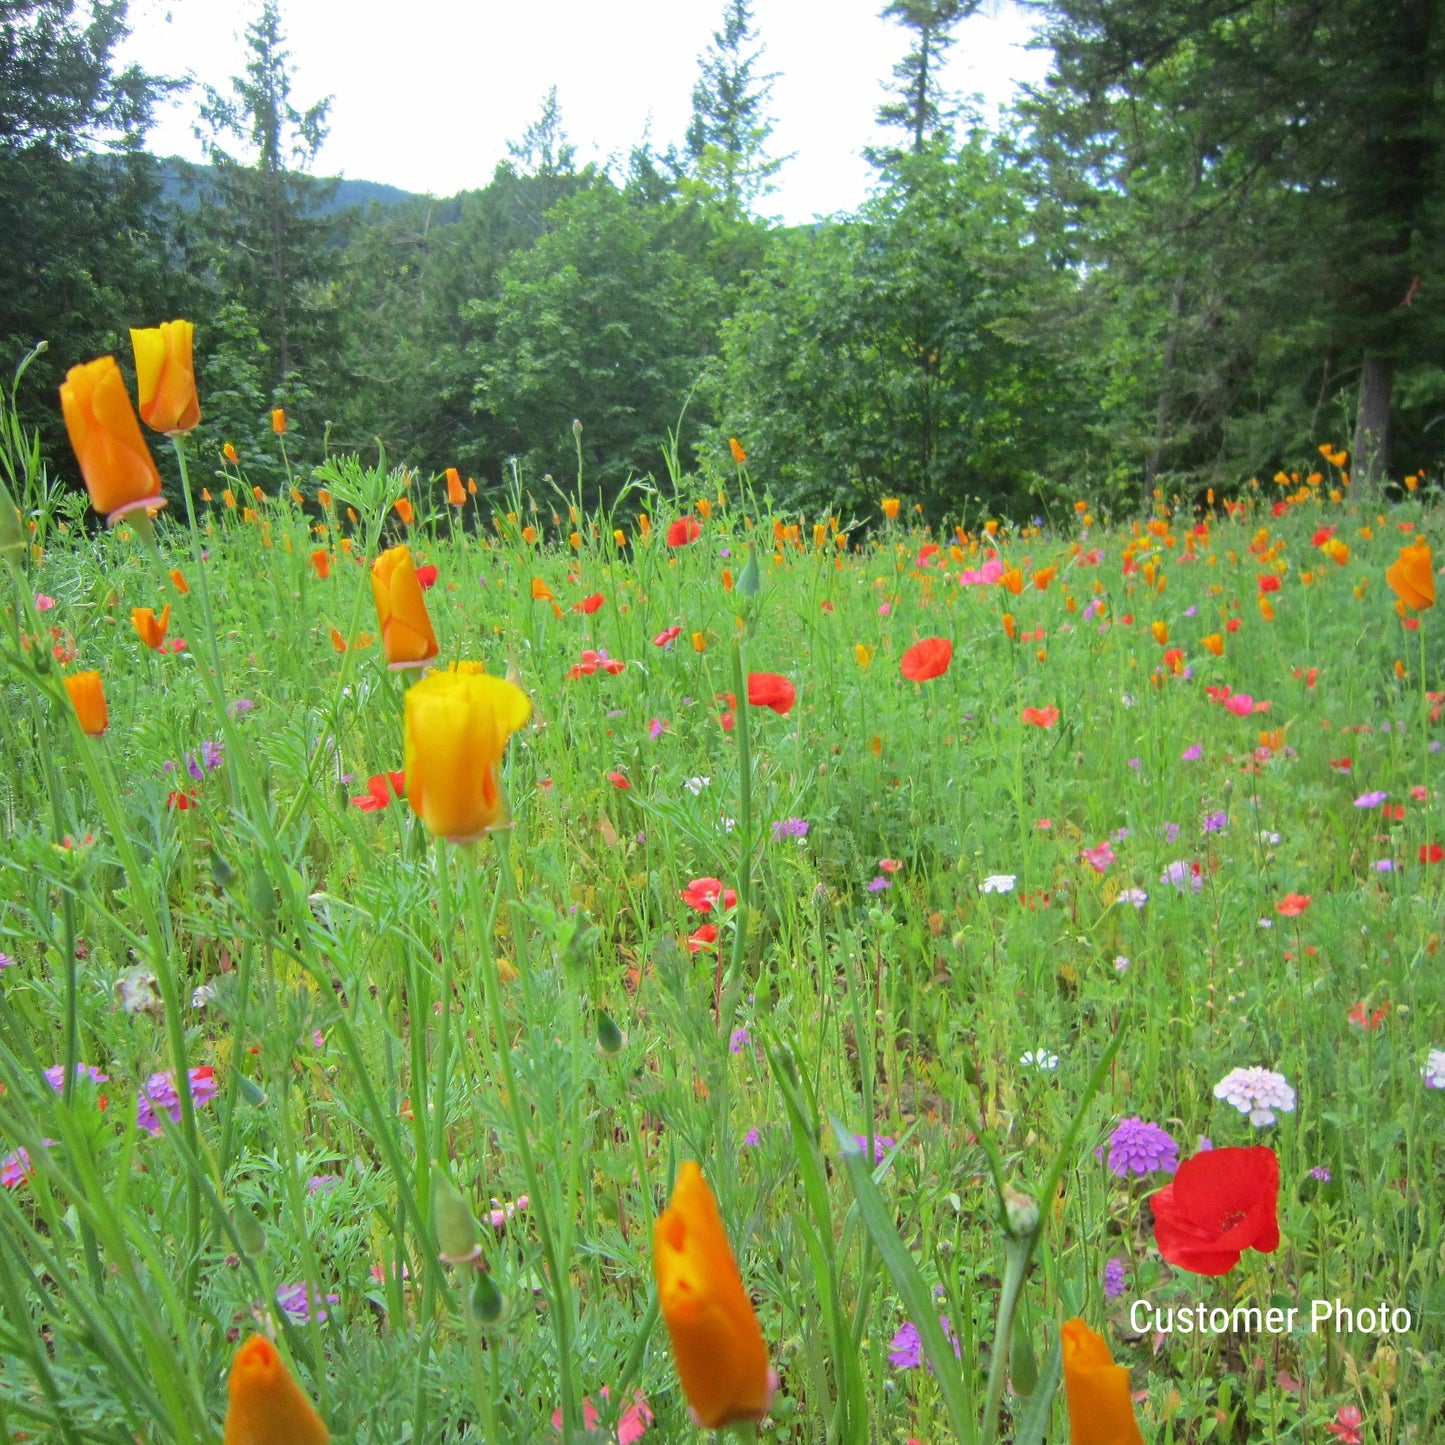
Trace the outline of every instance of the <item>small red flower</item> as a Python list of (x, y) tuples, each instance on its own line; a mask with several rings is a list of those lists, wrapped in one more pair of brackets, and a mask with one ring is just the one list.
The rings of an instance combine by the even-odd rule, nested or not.
[(169, 809), (182, 811), (189, 810), (194, 804), (195, 796), (194, 792), (187, 793), (172, 789), (167, 796), (166, 805)]
[(701, 527), (698, 521), (689, 514), (678, 519), (670, 524), (665, 535), (666, 545), (673, 548), (691, 544), (701, 534)]
[(674, 641), (681, 635), (682, 630), (681, 626), (673, 626), (666, 629), (653, 637), (653, 644), (659, 647), (666, 647)]
[(608, 778), (614, 786), (620, 790), (627, 790), (631, 788), (631, 785), (625, 774), (617, 770), (610, 770), (607, 774)]
[(693, 909), (705, 913), (713, 912), (720, 899), (725, 909), (735, 907), (737, 898), (735, 890), (725, 888), (718, 878), (702, 878), (691, 881), (685, 889), (679, 891), (679, 897)]
[(710, 923), (705, 923), (687, 938), (690, 951), (695, 953), (714, 946), (718, 935), (717, 927)]
[(1290, 917), (1297, 917), (1306, 911), (1312, 903), (1312, 896), (1293, 893), (1289, 893), (1276, 904), (1276, 910), (1281, 916)]
[(401, 797), (405, 789), (405, 777), (403, 771), (391, 771), (370, 776), (366, 792), (351, 799), (353, 805), (367, 812), (379, 811), (389, 806), (393, 796)]
[(1390, 1005), (1388, 1000), (1372, 1011), (1367, 1009), (1366, 1003), (1362, 1000), (1352, 1006), (1347, 1015), (1349, 1023), (1371, 1033), (1378, 1029), (1388, 1017)]
[(1330, 760), (1330, 767), (1337, 772), (1342, 773), (1350, 773), (1352, 770), (1352, 759), (1348, 757), (1337, 758)]
[(1421, 844), (1419, 852), (1420, 862), (1427, 864), (1441, 862), (1445, 857), (1445, 847), (1437, 843)]
[(594, 614), (605, 604), (605, 594), (598, 593), (587, 597), (574, 604), (571, 610), (588, 615)]
[(779, 715), (786, 715), (795, 704), (796, 690), (791, 681), (784, 676), (772, 673), (750, 673), (748, 677), (748, 701), (750, 705), (769, 708)]
[(1181, 1164), (1171, 1183), (1151, 1196), (1156, 1243), (1164, 1260), (1196, 1274), (1219, 1276), (1238, 1265), (1243, 1249), (1250, 1248), (1269, 1254), (1279, 1246), (1277, 1205), (1280, 1167), (1274, 1151), (1266, 1146), (1216, 1148), (1195, 1155)]
[(1269, 593), (1279, 591), (1281, 587), (1281, 579), (1275, 574), (1259, 574), (1258, 579), (1258, 585), (1260, 593)]
[(430, 563), (414, 569), (417, 582), (424, 591), (430, 588), (436, 583), (438, 577), (438, 568)]
[(1042, 708), (1029, 706), (1022, 709), (1021, 718), (1023, 722), (1043, 728), (1053, 727), (1057, 722), (1060, 714), (1058, 708), (1052, 705)]
[(953, 654), (953, 645), (950, 640), (939, 637), (928, 637), (916, 643), (905, 651), (900, 662), (900, 671), (906, 679), (919, 683), (941, 676), (949, 669)]
[(1226, 622), (1226, 631), (1232, 634), (1237, 633), (1240, 627), (1240, 619), (1231, 617)]

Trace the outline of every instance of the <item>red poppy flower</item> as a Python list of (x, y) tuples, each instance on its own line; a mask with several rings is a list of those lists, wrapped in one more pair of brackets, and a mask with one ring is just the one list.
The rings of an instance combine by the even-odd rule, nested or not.
[(610, 770), (607, 774), (608, 778), (614, 786), (620, 790), (626, 790), (631, 788), (631, 785), (625, 774), (617, 770)]
[(717, 927), (713, 924), (708, 923), (701, 926), (692, 934), (687, 937), (690, 951), (695, 953), (714, 946), (718, 935)]
[(1269, 574), (1259, 574), (1258, 579), (1258, 585), (1260, 593), (1269, 593), (1279, 591), (1281, 587), (1281, 581), (1277, 575)]
[(1276, 910), (1281, 916), (1290, 917), (1297, 917), (1308, 909), (1312, 901), (1312, 896), (1293, 893), (1289, 893), (1276, 904)]
[(1437, 863), (1445, 859), (1445, 847), (1437, 843), (1421, 844), (1419, 852), (1419, 858), (1422, 863)]
[(405, 776), (403, 771), (390, 771), (370, 776), (368, 780), (366, 793), (351, 798), (352, 804), (367, 812), (379, 811), (389, 806), (393, 796), (402, 796), (405, 788)]
[(1240, 625), (1240, 620), (1237, 618), (1229, 618), (1226, 623), (1226, 630), (1232, 634), (1238, 632)]
[(900, 668), (902, 674), (906, 679), (916, 682), (921, 682), (935, 678), (945, 673), (951, 664), (954, 646), (950, 640), (938, 637), (924, 638), (906, 650), (901, 659)]
[(1351, 1007), (1347, 1016), (1350, 1023), (1369, 1032), (1377, 1030), (1388, 1016), (1390, 1007), (1388, 1000), (1372, 1011), (1368, 1010), (1363, 999)]
[(424, 591), (434, 585), (438, 578), (438, 568), (434, 565), (428, 564), (414, 569), (417, 582)]
[(769, 708), (779, 715), (785, 715), (793, 708), (796, 698), (796, 690), (790, 680), (784, 676), (772, 673), (749, 673), (748, 678), (748, 701), (750, 705)]
[(1021, 715), (1022, 721), (1043, 728), (1048, 728), (1055, 725), (1059, 717), (1059, 709), (1053, 705), (1042, 708), (1038, 708), (1030, 706), (1023, 708)]
[(711, 913), (720, 899), (725, 909), (735, 907), (737, 898), (735, 890), (725, 888), (718, 878), (702, 878), (691, 881), (685, 889), (679, 891), (679, 897), (697, 912)]
[(682, 630), (680, 626), (674, 626), (666, 629), (653, 637), (652, 643), (659, 647), (666, 647), (674, 641), (681, 635)]
[(187, 793), (172, 789), (167, 795), (166, 806), (171, 809), (184, 811), (190, 809), (194, 803), (194, 793)]
[(1195, 1274), (1222, 1276), (1237, 1265), (1246, 1247), (1270, 1254), (1278, 1247), (1280, 1238), (1277, 1219), (1279, 1168), (1276, 1152), (1266, 1146), (1216, 1148), (1195, 1155), (1181, 1164), (1171, 1183), (1151, 1196), (1156, 1242), (1165, 1261)]
[(571, 610), (585, 614), (590, 615), (599, 610), (605, 603), (605, 594), (597, 593), (583, 599), (573, 605)]
[(690, 514), (682, 517), (670, 524), (665, 535), (666, 544), (670, 547), (678, 547), (693, 543), (701, 533), (701, 527), (698, 521)]

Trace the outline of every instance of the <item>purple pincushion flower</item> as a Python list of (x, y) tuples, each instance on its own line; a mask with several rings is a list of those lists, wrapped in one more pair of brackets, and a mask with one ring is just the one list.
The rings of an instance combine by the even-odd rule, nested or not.
[[(339, 1302), (339, 1294), (312, 1295), (304, 1282), (293, 1285), (278, 1287), (276, 1294), (277, 1302), (286, 1313), (299, 1322), (306, 1323), (311, 1317), (311, 1309), (324, 1303), (331, 1304)], [(324, 1308), (316, 1308), (315, 1317), (318, 1322), (324, 1322), (329, 1315)]]
[(738, 1054), (750, 1044), (750, 1035), (746, 1028), (740, 1027), (732, 1031), (729, 1042), (730, 1053)]
[(1103, 1276), (1103, 1290), (1106, 1298), (1113, 1299), (1123, 1293), (1126, 1287), (1126, 1268), (1123, 1259), (1111, 1258), (1106, 1264)]
[[(174, 1123), (181, 1120), (181, 1106), (172, 1071), (152, 1073), (137, 1098), (137, 1127), (154, 1135), (161, 1134), (160, 1112), (167, 1114)], [(188, 1071), (189, 1092), (194, 1105), (201, 1105), (213, 1098), (218, 1091), (212, 1066), (202, 1066)]]
[(781, 841), (789, 837), (802, 839), (807, 836), (809, 826), (806, 820), (799, 818), (790, 818), (773, 823), (772, 830), (775, 841)]
[(1131, 1173), (1140, 1176), (1153, 1172), (1174, 1173), (1178, 1167), (1178, 1145), (1162, 1127), (1136, 1117), (1123, 1119), (1110, 1134), (1108, 1160), (1109, 1170), (1119, 1178), (1127, 1178)]
[[(78, 1080), (88, 1080), (96, 1083), (107, 1082), (109, 1078), (96, 1067), (79, 1061), (75, 1066), (75, 1075)], [(55, 1065), (44, 1070), (44, 1076), (48, 1083), (59, 1093), (63, 1090), (65, 1069), (63, 1065)]]

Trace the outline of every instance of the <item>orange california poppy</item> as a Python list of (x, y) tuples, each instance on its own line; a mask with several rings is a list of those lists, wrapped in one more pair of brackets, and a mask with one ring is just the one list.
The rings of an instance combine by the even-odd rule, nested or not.
[(467, 495), (461, 480), (459, 470), (454, 467), (446, 468), (445, 478), (447, 485), (447, 499), (449, 504), (453, 506), (460, 506), (465, 503)]
[(766, 1344), (735, 1259), (715, 1199), (696, 1162), (688, 1160), (680, 1166), (672, 1198), (655, 1222), (653, 1259), (660, 1308), (668, 1330), (678, 1376), (695, 1422), (704, 1429), (719, 1429), (733, 1422), (760, 1420), (768, 1411), (777, 1382), (768, 1362)]
[(291, 1375), (274, 1344), (263, 1336), (253, 1334), (240, 1346), (234, 1358), (228, 1384), (229, 1404), (224, 1427), (224, 1445), (316, 1445), (327, 1445), (329, 1433), (304, 1391)]
[(142, 420), (154, 430), (167, 434), (188, 432), (198, 426), (200, 415), (192, 357), (194, 328), (190, 321), (174, 320), (155, 328), (130, 330), (136, 368), (138, 409)]
[(736, 465), (741, 466), (745, 465), (748, 459), (747, 454), (739, 440), (735, 437), (731, 437), (728, 442), (732, 457)]
[(83, 731), (89, 736), (96, 737), (103, 735), (108, 726), (108, 711), (101, 674), (97, 671), (88, 671), (69, 675), (64, 678), (64, 684)]
[(1397, 560), (1386, 569), (1386, 581), (1393, 592), (1409, 607), (1420, 610), (1432, 607), (1435, 602), (1435, 584), (1432, 552), (1428, 544), (1421, 543), (1401, 547)]
[(158, 618), (151, 607), (132, 609), (132, 622), (137, 634), (146, 647), (152, 650), (159, 650), (164, 643), (169, 621), (171, 609), (170, 604), (166, 605)]
[(900, 669), (904, 678), (918, 683), (941, 676), (949, 669), (953, 654), (953, 644), (949, 639), (938, 637), (930, 637), (921, 640), (907, 649), (901, 658)]
[(148, 450), (115, 357), (109, 355), (70, 369), (59, 393), (69, 437), (94, 508), (105, 515), (112, 524), (130, 510), (165, 506), (159, 474)]
[(1062, 1363), (1072, 1445), (1144, 1445), (1132, 1402), (1128, 1369), (1114, 1363), (1108, 1346), (1102, 1335), (1091, 1329), (1080, 1317), (1067, 1320), (1062, 1327)]
[(881, 510), (888, 521), (896, 520), (900, 512), (901, 502), (899, 498), (883, 498), (880, 503)]
[(403, 545), (384, 551), (371, 566), (372, 589), (382, 633), (383, 649), (389, 666), (394, 670), (422, 665), (437, 655), (439, 648), (409, 549)]

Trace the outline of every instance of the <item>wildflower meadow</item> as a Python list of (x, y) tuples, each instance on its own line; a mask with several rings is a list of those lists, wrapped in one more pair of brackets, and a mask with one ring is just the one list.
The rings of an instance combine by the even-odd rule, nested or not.
[(4, 625), (0, 653), (0, 1436), (19, 1441), (269, 1444), (745, 1438), (798, 1442), (1421, 1442), (1445, 1439), (1445, 1004), (1441, 983), (1445, 845), (1435, 491), (1418, 477), (1367, 492), (1332, 445), (1278, 475), (1106, 516), (1086, 493), (1057, 515), (929, 517), (900, 495), (857, 515), (797, 516), (777, 506), (743, 436), (687, 471), (676, 450), (605, 506), (583, 467), (560, 483), (514, 471), (507, 493), (342, 454), (294, 468), (286, 412), (272, 412), (264, 452), (199, 446), (189, 322), (138, 331), (133, 359), (76, 357), (59, 400), (75, 455), (48, 467), (11, 391), (0, 441)]

